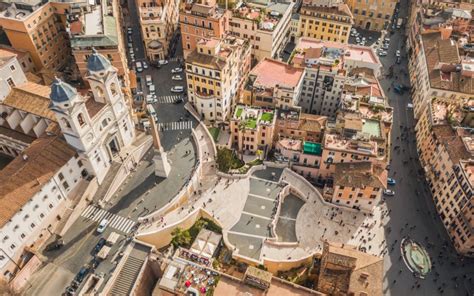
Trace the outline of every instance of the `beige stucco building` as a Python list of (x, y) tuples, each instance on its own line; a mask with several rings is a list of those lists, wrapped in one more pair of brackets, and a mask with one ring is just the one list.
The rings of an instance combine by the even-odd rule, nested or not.
[(250, 48), (247, 40), (228, 35), (226, 38), (220, 39), (215, 38), (211, 39), (201, 39), (197, 44), (196, 48), (186, 59), (186, 78), (188, 89), (188, 99), (205, 121), (210, 121), (223, 122), (228, 120), (230, 115), (231, 110), (240, 89), (247, 78), (250, 68)]
[(354, 26), (364, 29), (368, 30), (379, 31), (386, 29), (391, 21), (398, 0), (391, 0), (387, 1), (381, 0), (347, 0), (346, 2), (350, 9), (353, 15), (354, 19)]
[(472, 109), (473, 103), (472, 99), (460, 100), (433, 98), (425, 109), (416, 125), (417, 146), (420, 160), (427, 180), (431, 190), (436, 209), (457, 251), (461, 254), (468, 256), (474, 256), (474, 245), (473, 198), (474, 180), (473, 176), (474, 168), (474, 138), (470, 132), (474, 122), (474, 113)]
[(237, 150), (242, 153), (255, 153), (259, 150), (266, 154), (273, 146), (273, 142), (275, 123), (276, 120), (275, 111), (271, 109), (247, 107), (247, 106), (238, 105), (235, 109), (233, 116), (230, 122), (230, 128), (232, 143)]
[(136, 0), (136, 4), (138, 9), (141, 32), (146, 53), (148, 60), (153, 61), (164, 59), (168, 56), (168, 52), (170, 48), (170, 43), (173, 39), (178, 25), (179, 14), (179, 1), (175, 0), (162, 0), (158, 1), (142, 0)]
[(0, 12), (0, 25), (5, 32), (13, 48), (21, 50), (25, 50), (29, 52), (33, 61), (37, 72), (43, 68), (55, 70), (58, 70), (64, 67), (70, 56), (70, 49), (68, 37), (66, 30), (65, 14), (70, 4), (66, 2), (55, 2), (29, 1), (29, 3), (23, 3), (18, 7), (12, 3), (4, 10)]

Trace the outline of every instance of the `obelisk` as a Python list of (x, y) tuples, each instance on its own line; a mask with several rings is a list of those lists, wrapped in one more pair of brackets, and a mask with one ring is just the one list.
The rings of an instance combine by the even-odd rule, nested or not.
[(167, 178), (171, 169), (170, 165), (167, 159), (167, 155), (163, 148), (162, 148), (159, 136), (158, 128), (154, 119), (151, 115), (149, 118), (151, 125), (151, 133), (153, 138), (154, 154), (153, 160), (155, 167), (155, 175), (159, 177)]

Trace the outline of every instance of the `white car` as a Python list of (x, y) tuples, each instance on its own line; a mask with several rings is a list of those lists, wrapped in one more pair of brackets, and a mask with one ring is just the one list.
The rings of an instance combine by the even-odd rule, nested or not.
[(146, 103), (149, 104), (154, 104), (158, 102), (156, 98), (155, 98), (151, 95), (147, 95), (146, 99)]
[(394, 191), (389, 189), (385, 189), (383, 192), (384, 195), (389, 196), (394, 196), (395, 194), (395, 192)]
[(148, 69), (149, 67), (147, 62), (143, 61), (142, 64), (143, 62), (143, 67), (144, 69)]
[(146, 75), (145, 77), (146, 81), (146, 85), (149, 86), (154, 83), (153, 82), (151, 75)]
[(386, 43), (384, 44), (383, 44), (381, 48), (385, 50), (388, 50), (389, 46), (390, 45)]
[(172, 78), (172, 80), (179, 80), (179, 81), (183, 80), (181, 76), (179, 75), (173, 75)]
[(378, 53), (378, 54), (380, 57), (387, 56), (387, 52), (382, 50), (381, 49)]
[(401, 52), (399, 51), (401, 50), (397, 50), (396, 53), (396, 57), (400, 57)]
[(136, 61), (136, 71), (139, 73), (141, 73), (143, 70), (142, 64), (139, 60), (137, 63)]
[(359, 37), (356, 38), (356, 43), (360, 43), (361, 41)]
[(128, 34), (131, 35), (132, 35), (133, 31), (134, 30), (130, 27), (128, 27), (127, 30)]
[(171, 92), (178, 93), (182, 93), (184, 91), (184, 87), (182, 86), (174, 86), (171, 88)]
[(128, 44), (128, 48), (133, 49), (133, 45), (130, 41)]
[(178, 67), (173, 69), (172, 68), (171, 73), (180, 73), (184, 70), (182, 68)]
[(103, 219), (100, 223), (99, 226), (98, 226), (96, 231), (99, 233), (103, 233), (105, 230), (109, 222), (107, 219)]
[(166, 60), (159, 60), (158, 63), (160, 65), (164, 65), (168, 64), (168, 61)]

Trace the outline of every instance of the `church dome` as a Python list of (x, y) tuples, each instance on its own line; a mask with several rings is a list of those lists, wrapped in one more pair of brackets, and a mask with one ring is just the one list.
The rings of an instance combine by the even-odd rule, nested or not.
[(62, 103), (68, 101), (73, 98), (77, 95), (77, 92), (75, 88), (59, 79), (60, 78), (56, 78), (51, 86), (51, 88), (50, 99), (55, 102), (60, 103)]
[(111, 65), (110, 61), (96, 50), (93, 47), (92, 51), (93, 51), (92, 55), (88, 58), (87, 63), (87, 69), (90, 71), (95, 72), (99, 72), (107, 70)]

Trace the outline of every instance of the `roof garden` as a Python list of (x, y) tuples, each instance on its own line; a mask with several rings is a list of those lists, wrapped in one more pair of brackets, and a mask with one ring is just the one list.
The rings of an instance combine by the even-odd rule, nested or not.
[(263, 112), (263, 114), (261, 116), (261, 120), (267, 123), (271, 123), (273, 120), (274, 115), (273, 111), (271, 112)]

